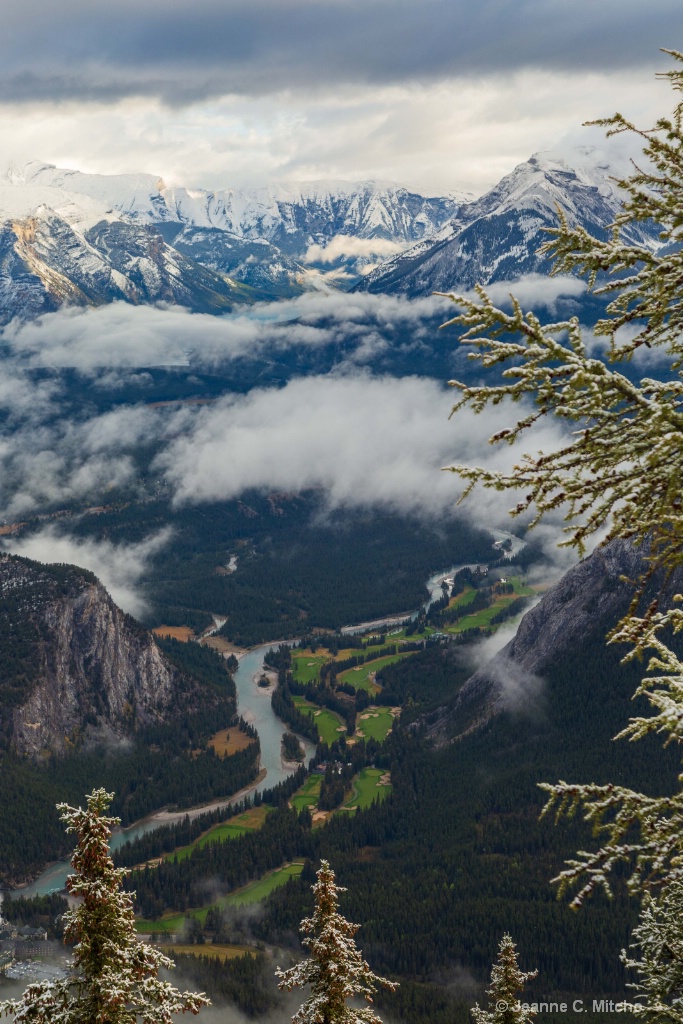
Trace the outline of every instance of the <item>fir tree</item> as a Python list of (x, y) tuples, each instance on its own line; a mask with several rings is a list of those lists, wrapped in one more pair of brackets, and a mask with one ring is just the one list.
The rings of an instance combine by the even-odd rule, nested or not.
[(276, 970), (276, 976), (280, 979), (279, 988), (288, 990), (303, 985), (311, 985), (311, 995), (292, 1018), (293, 1024), (381, 1024), (381, 1020), (370, 1007), (357, 1008), (347, 1006), (347, 999), (360, 996), (371, 1003), (373, 993), (379, 984), (393, 991), (398, 985), (374, 974), (355, 945), (354, 936), (360, 926), (349, 922), (338, 911), (338, 894), (347, 890), (336, 885), (334, 872), (326, 860), (322, 860), (312, 889), (315, 900), (313, 917), (302, 920), (300, 928), (304, 936), (302, 943), (310, 952), (310, 957), (286, 971)]
[(536, 1015), (536, 1010), (523, 1007), (519, 1000), (519, 996), (528, 980), (536, 978), (538, 971), (522, 972), (519, 967), (516, 947), (510, 935), (505, 933), (500, 941), (498, 958), (492, 969), (490, 986), (486, 991), (490, 1010), (482, 1010), (477, 1003), (471, 1011), (475, 1024), (526, 1024)]
[(683, 881), (679, 878), (668, 884), (656, 898), (646, 893), (638, 927), (634, 931), (630, 957), (626, 952), (622, 952), (622, 960), (628, 968), (636, 970), (639, 976), (639, 983), (629, 986), (637, 991), (636, 1001), (627, 1007), (636, 1014), (646, 1014), (658, 1021), (666, 1021), (676, 1024), (683, 1022), (683, 936), (681, 926), (683, 919)]
[[(533, 510), (533, 526), (545, 515), (563, 511), (568, 544), (583, 553), (587, 540), (600, 532), (640, 544), (649, 567), (627, 616), (611, 631), (610, 640), (630, 644), (629, 659), (648, 653), (647, 671), (636, 693), (648, 698), (654, 713), (633, 719), (618, 736), (636, 740), (654, 731), (667, 742), (683, 743), (683, 663), (670, 645), (671, 634), (683, 630), (683, 597), (677, 595), (666, 609), (656, 600), (638, 610), (645, 585), (658, 568), (669, 574), (683, 564), (683, 408), (683, 303), (680, 298), (683, 269), (683, 103), (678, 102), (671, 117), (661, 117), (652, 130), (641, 131), (619, 114), (596, 123), (607, 127), (609, 135), (632, 131), (643, 139), (644, 164), (618, 183), (626, 199), (607, 240), (595, 238), (560, 215), (560, 224), (541, 251), (556, 258), (553, 272), (583, 272), (595, 293), (611, 296), (604, 315), (593, 331), (609, 341), (609, 362), (592, 357), (578, 318), (546, 324), (512, 298), (511, 312), (497, 308), (481, 287), (477, 297), (450, 295), (461, 311), (451, 322), (467, 328), (461, 341), (472, 346), (471, 356), (485, 367), (504, 366), (502, 385), (475, 387), (452, 381), (461, 396), (453, 412), (465, 406), (479, 412), (508, 401), (525, 405), (521, 416), (489, 440), (513, 445), (538, 421), (553, 415), (572, 429), (566, 443), (553, 452), (526, 453), (509, 474), (468, 466), (451, 466), (467, 483), (466, 494), (477, 484), (503, 491), (521, 491), (524, 496), (511, 511), (514, 516)], [(563, 782), (544, 786), (549, 795), (546, 811), (573, 814), (580, 808), (603, 842), (598, 851), (582, 851), (556, 879), (561, 891), (576, 884), (575, 907), (599, 886), (610, 894), (610, 876), (617, 863), (628, 864), (630, 890), (638, 894), (653, 884), (666, 884), (675, 876), (677, 860), (683, 856), (683, 789), (668, 798), (655, 798), (615, 785), (576, 785)], [(613, 366), (629, 359), (642, 347), (661, 347), (669, 354), (670, 372), (665, 381), (648, 377), (635, 384)], [(656, 252), (636, 243), (641, 222), (658, 223), (662, 245)], [(676, 92), (683, 92), (683, 54), (667, 50), (680, 64), (666, 75)]]
[(0, 1013), (13, 1014), (16, 1024), (156, 1024), (172, 1024), (174, 1014), (189, 1012), (195, 1014), (210, 1001), (203, 995), (180, 991), (158, 978), (158, 970), (173, 968), (173, 962), (158, 950), (139, 940), (136, 933), (131, 895), (122, 891), (121, 883), (128, 869), (115, 868), (109, 854), (109, 842), (112, 828), (120, 820), (104, 815), (114, 796), (99, 788), (88, 796), (86, 810), (58, 804), (67, 831), (77, 834), (77, 845), (72, 861), (75, 872), (67, 880), (67, 891), (79, 900), (78, 906), (65, 914), (65, 940), (76, 943), (69, 977), (55, 982), (47, 981), (29, 985), (20, 999), (0, 1004)]
[[(609, 362), (592, 357), (578, 318), (546, 324), (512, 298), (511, 312), (497, 308), (481, 287), (477, 298), (451, 295), (462, 311), (451, 321), (467, 328), (463, 340), (483, 366), (504, 366), (502, 385), (472, 387), (453, 381), (461, 396), (455, 408), (469, 407), (478, 412), (511, 400), (525, 406), (521, 417), (491, 438), (492, 443), (515, 443), (535, 422), (554, 415), (573, 431), (557, 451), (525, 454), (510, 474), (463, 466), (451, 467), (467, 481), (467, 492), (478, 483), (501, 491), (523, 489), (512, 514), (534, 511), (533, 525), (547, 513), (564, 512), (568, 544), (583, 552), (586, 540), (600, 532), (641, 545), (648, 566), (627, 615), (613, 630), (609, 639), (630, 644), (629, 658), (650, 656), (637, 694), (647, 697), (653, 713), (632, 719), (618, 736), (636, 740), (652, 732), (662, 736), (665, 744), (683, 744), (683, 662), (672, 648), (671, 636), (683, 630), (683, 595), (677, 593), (665, 608), (657, 597), (641, 610), (645, 587), (659, 569), (666, 580), (683, 565), (683, 300), (683, 103), (678, 102), (671, 116), (660, 118), (651, 130), (640, 130), (620, 114), (598, 122), (612, 135), (630, 131), (643, 139), (644, 164), (618, 183), (626, 199), (607, 240), (598, 239), (560, 215), (560, 224), (541, 251), (555, 258), (554, 272), (577, 272), (586, 276), (589, 289), (611, 298), (593, 333), (608, 340)], [(611, 877), (616, 866), (625, 867), (629, 890), (643, 900), (640, 923), (634, 934), (636, 956), (622, 958), (639, 972), (637, 1012), (653, 1020), (683, 1021), (683, 774), (678, 792), (660, 799), (616, 785), (543, 784), (548, 796), (545, 812), (574, 815), (580, 807), (602, 842), (598, 850), (580, 851), (555, 880), (561, 891), (576, 885), (575, 908), (598, 887), (611, 894)], [(669, 363), (664, 380), (647, 377), (636, 384), (613, 367), (644, 348), (662, 347)], [(638, 243), (639, 227), (645, 221), (659, 225), (661, 248), (647, 248)], [(683, 53), (667, 50), (679, 64), (666, 74), (676, 92), (683, 93)]]

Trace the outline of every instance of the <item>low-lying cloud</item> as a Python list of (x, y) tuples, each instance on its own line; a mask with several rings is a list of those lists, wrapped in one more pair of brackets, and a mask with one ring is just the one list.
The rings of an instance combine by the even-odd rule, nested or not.
[[(292, 381), (283, 388), (251, 391), (247, 396), (229, 396), (198, 412), (191, 426), (169, 444), (154, 464), (172, 488), (177, 503), (227, 499), (246, 489), (271, 487), (292, 490), (322, 487), (332, 506), (381, 506), (411, 513), (438, 513), (454, 505), (460, 489), (453, 475), (439, 471), (450, 462), (485, 463), (492, 468), (511, 469), (516, 453), (507, 446), (491, 448), (486, 435), (510, 421), (511, 409), (498, 407), (487, 414), (486, 421), (465, 410), (449, 423), (450, 394), (435, 381), (413, 377), (399, 379), (356, 374), (337, 377), (310, 377)], [(525, 440), (547, 450), (560, 444), (564, 434), (551, 423)], [(477, 501), (477, 517), (502, 518), (500, 497), (487, 493)]]
[[(390, 295), (308, 293), (290, 302), (274, 303), (229, 318), (195, 314), (175, 308), (133, 307), (121, 302), (99, 309), (66, 309), (27, 324), (12, 324), (2, 333), (8, 386), (0, 391), (9, 418), (0, 435), (0, 513), (9, 520), (75, 501), (98, 503), (123, 486), (133, 495), (141, 485), (141, 466), (152, 473), (174, 503), (226, 500), (248, 488), (323, 489), (331, 506), (381, 507), (434, 516), (453, 506), (461, 490), (457, 480), (440, 469), (456, 461), (510, 471), (517, 453), (507, 446), (490, 447), (486, 438), (511, 420), (515, 411), (501, 406), (478, 418), (465, 409), (449, 423), (452, 396), (441, 383), (426, 378), (377, 376), (358, 370), (388, 347), (385, 329), (402, 327), (408, 344), (420, 347), (427, 331), (433, 338), (435, 318), (451, 314), (452, 303), (432, 296), (412, 301)], [(257, 361), (271, 352), (317, 348), (345, 342), (333, 373), (293, 379), (281, 387), (260, 388), (245, 395), (225, 395), (207, 406), (154, 407), (143, 404), (149, 379), (139, 368), (182, 362), (201, 368), (242, 359)], [(45, 366), (76, 368), (95, 386), (137, 382), (141, 402), (99, 414), (61, 406), (59, 374), (38, 386), (31, 404), (32, 379), (21, 374)], [(556, 279), (549, 283), (534, 276), (511, 285), (523, 299), (552, 301), (583, 286), (571, 279)], [(483, 491), (467, 506), (492, 525), (503, 523), (512, 498)], [(546, 451), (557, 446), (564, 436), (559, 424), (540, 425), (524, 441)], [(156, 453), (151, 467), (139, 459), (142, 450)]]
[[(17, 407), (21, 413), (48, 404), (54, 388), (46, 382), (38, 387), (22, 382), (18, 374), (21, 368), (73, 368), (87, 371), (168, 366), (212, 367), (244, 359), (256, 361), (269, 352), (323, 348), (344, 342), (353, 363), (355, 348), (367, 347), (367, 337), (373, 331), (399, 326), (411, 328), (417, 344), (428, 329), (433, 343), (435, 318), (451, 318), (455, 309), (448, 299), (432, 295), (410, 300), (400, 296), (323, 290), (308, 292), (294, 299), (262, 304), (224, 317), (192, 312), (180, 307), (134, 306), (121, 301), (97, 308), (68, 307), (26, 323), (15, 321), (2, 330), (0, 338), (9, 356), (4, 381), (0, 383), (0, 409)], [(558, 300), (577, 298), (585, 293), (585, 282), (566, 275), (550, 278), (531, 273), (514, 281), (494, 283), (487, 289), (493, 301), (506, 306), (512, 293), (525, 308), (544, 307), (553, 313)], [(366, 240), (356, 239), (359, 254), (365, 251)]]
[(105, 540), (79, 539), (59, 532), (53, 527), (49, 527), (26, 538), (11, 538), (4, 541), (2, 546), (6, 550), (45, 563), (69, 563), (92, 571), (104, 585), (117, 605), (129, 614), (139, 617), (148, 609), (139, 589), (139, 583), (143, 578), (151, 560), (171, 539), (172, 529), (165, 528), (139, 542), (122, 545), (112, 543)]
[(514, 281), (495, 282), (487, 286), (487, 291), (494, 303), (508, 305), (512, 294), (524, 308), (529, 309), (541, 305), (553, 311), (559, 298), (575, 298), (585, 294), (587, 289), (586, 282), (571, 275), (560, 275), (553, 277), (532, 272)]
[[(449, 311), (449, 302), (432, 296), (412, 301), (398, 297), (325, 291), (307, 293), (295, 299), (265, 304), (223, 317), (191, 312), (179, 307), (133, 306), (121, 301), (98, 308), (65, 308), (28, 323), (14, 322), (4, 329), (0, 338), (17, 364), (31, 368), (48, 367), (93, 370), (105, 368), (137, 368), (172, 365), (209, 367), (246, 358), (257, 361), (265, 352), (318, 347), (355, 339), (359, 347), (365, 334), (374, 327), (395, 324), (414, 325), (418, 331), (423, 320)], [(4, 398), (0, 385), (0, 407)]]
[[(502, 405), (479, 417), (465, 409), (449, 422), (454, 396), (442, 383), (428, 378), (379, 376), (357, 368), (363, 359), (371, 359), (387, 345), (385, 326), (403, 324), (410, 344), (420, 344), (425, 331), (433, 332), (435, 314), (448, 316), (452, 304), (432, 297), (411, 302), (397, 297), (311, 293), (296, 300), (258, 309), (262, 320), (251, 315), (217, 318), (173, 309), (137, 308), (121, 303), (99, 310), (64, 311), (4, 331), (6, 380), (16, 382), (0, 391), (0, 517), (10, 522), (74, 503), (103, 504), (111, 493), (144, 496), (152, 479), (157, 495), (179, 506), (234, 499), (247, 489), (322, 490), (330, 508), (377, 508), (432, 518), (452, 514), (463, 485), (442, 467), (461, 462), (510, 473), (521, 452), (506, 445), (489, 446), (488, 437), (520, 416), (522, 409)], [(283, 385), (224, 395), (207, 405), (185, 404), (160, 407), (143, 404), (150, 378), (139, 368), (182, 358), (200, 367), (245, 358), (259, 360), (270, 350), (327, 345), (344, 338), (347, 352), (331, 374), (294, 378)], [(136, 588), (146, 565), (169, 539), (166, 531), (126, 549), (67, 538), (62, 527), (9, 543), (13, 549), (43, 561), (73, 561), (100, 574), (119, 603), (137, 615), (144, 608)], [(50, 365), (79, 369), (94, 386), (139, 383), (141, 401), (102, 413), (65, 403), (60, 374), (43, 379), (30, 402), (36, 368)], [(478, 490), (462, 509), (480, 526), (504, 526), (515, 496)], [(567, 440), (561, 425), (550, 421), (527, 432), (524, 447), (551, 451)], [(552, 524), (547, 539), (549, 549), (558, 535)], [(540, 282), (521, 282), (531, 290)], [(558, 290), (572, 286), (560, 280)]]
[(331, 263), (344, 258), (367, 258), (380, 257), (385, 258), (401, 251), (406, 246), (388, 239), (380, 238), (367, 239), (343, 234), (337, 234), (325, 245), (311, 244), (304, 257), (304, 263)]

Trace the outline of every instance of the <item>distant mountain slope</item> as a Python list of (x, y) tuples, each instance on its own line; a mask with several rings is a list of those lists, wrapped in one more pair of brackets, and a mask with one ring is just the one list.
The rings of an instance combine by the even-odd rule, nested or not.
[(167, 660), (149, 633), (116, 606), (92, 573), (68, 565), (46, 565), (3, 553), (0, 562), (0, 746), (10, 746), (16, 753), (36, 756), (48, 750), (61, 754), (78, 747), (88, 736), (109, 739), (129, 736), (141, 728), (162, 722), (195, 702), (200, 688)]
[(65, 305), (102, 305), (119, 299), (135, 304), (166, 302), (205, 312), (216, 313), (228, 311), (236, 304), (255, 300), (249, 287), (195, 261), (167, 244), (154, 226), (139, 225), (103, 216), (90, 224), (80, 209), (56, 210), (42, 203), (23, 218), (3, 218), (0, 197), (0, 327), (14, 318), (29, 320)]
[[(624, 540), (614, 540), (604, 548), (600, 548), (566, 573), (523, 618), (513, 639), (485, 665), (469, 678), (447, 709), (434, 715), (427, 730), (437, 745), (451, 742), (483, 726), (498, 713), (533, 704), (542, 691), (544, 674), (551, 664), (560, 662), (570, 664), (574, 655), (598, 629), (600, 641), (626, 611), (634, 588), (623, 579), (637, 579), (647, 566), (641, 552)], [(680, 580), (673, 583), (680, 588)]]
[[(209, 190), (169, 187), (153, 174), (98, 175), (63, 169), (35, 161), (9, 169), (0, 181), (0, 325), (15, 317), (29, 319), (65, 304), (103, 304), (117, 299), (134, 303), (167, 302), (218, 314), (240, 303), (296, 296), (306, 289), (355, 284), (355, 290), (415, 297), (548, 272), (550, 264), (536, 254), (562, 208), (571, 220), (602, 236), (619, 210), (621, 198), (613, 178), (629, 170), (608, 163), (597, 150), (585, 146), (566, 153), (540, 153), (521, 164), (478, 200), (464, 195), (426, 196), (392, 183), (321, 181), (254, 188)], [(629, 240), (654, 249), (659, 245), (655, 224), (630, 229)]]
[(86, 174), (32, 161), (20, 169), (12, 168), (7, 177), (16, 184), (62, 190), (87, 197), (141, 223), (175, 222), (195, 227), (219, 229), (242, 238), (267, 240), (290, 255), (302, 258), (311, 242), (322, 243), (340, 233), (366, 239), (379, 238), (408, 243), (433, 233), (455, 214), (462, 201), (453, 197), (426, 197), (394, 183), (374, 181), (350, 182), (338, 180), (285, 183), (268, 187), (210, 190), (167, 187), (161, 178), (144, 174), (110, 175)]
[[(620, 208), (620, 194), (613, 180), (623, 170), (606, 162), (597, 151), (588, 146), (565, 154), (537, 153), (506, 176), (489, 192), (474, 202), (461, 206), (455, 218), (433, 238), (425, 240), (381, 264), (358, 284), (355, 290), (417, 297), (436, 291), (470, 288), (477, 283), (487, 284), (515, 279), (530, 273), (548, 273), (549, 262), (537, 255), (537, 250), (548, 238), (546, 228), (557, 226), (557, 208), (562, 209), (572, 222), (584, 226), (589, 232), (602, 236)], [(643, 225), (624, 234), (632, 242), (655, 248), (658, 244), (656, 225)]]
[[(319, 270), (346, 269), (357, 275), (373, 258), (372, 240), (401, 248), (436, 231), (457, 212), (460, 202), (453, 197), (425, 197), (396, 185), (371, 182), (315, 182), (254, 189), (194, 190), (167, 187), (160, 178), (145, 174), (101, 175), (62, 169), (34, 161), (21, 167), (11, 166), (0, 181), (0, 326), (15, 317), (30, 319), (66, 304), (97, 305), (120, 299), (132, 303), (167, 302), (206, 312), (225, 312), (240, 303), (299, 295), (304, 289), (320, 287)], [(321, 249), (338, 236), (369, 242), (365, 247), (306, 264), (311, 245)]]

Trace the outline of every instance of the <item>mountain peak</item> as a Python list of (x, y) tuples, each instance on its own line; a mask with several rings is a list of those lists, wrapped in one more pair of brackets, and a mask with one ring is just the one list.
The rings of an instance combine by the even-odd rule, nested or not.
[[(628, 156), (619, 150), (611, 160), (600, 146), (583, 145), (534, 153), (530, 159), (518, 165), (487, 193), (473, 202), (460, 206), (455, 217), (433, 238), (422, 241), (382, 264), (356, 286), (357, 290), (417, 297), (436, 291), (471, 288), (478, 283), (486, 285), (499, 281), (513, 281), (527, 273), (548, 273), (549, 262), (537, 252), (547, 237), (547, 229), (556, 226), (558, 206), (572, 222), (581, 225), (592, 234), (604, 235), (620, 210), (622, 196), (616, 180), (627, 176), (632, 168)], [(629, 228), (629, 241), (653, 249), (659, 244), (656, 231), (646, 224)]]

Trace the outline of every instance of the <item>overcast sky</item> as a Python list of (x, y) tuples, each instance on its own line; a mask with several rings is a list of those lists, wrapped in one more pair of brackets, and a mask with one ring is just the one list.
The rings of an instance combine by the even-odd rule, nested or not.
[(620, 110), (644, 122), (670, 106), (668, 86), (653, 75), (671, 64), (658, 47), (683, 48), (680, 0), (476, 0), (214, 0), (116, 0), (107, 4), (84, 0), (3, 0), (0, 42), (0, 132), (9, 159), (37, 158), (90, 171), (115, 172), (141, 170), (161, 174), (169, 183), (213, 187), (287, 179), (380, 177), (440, 192), (462, 188), (481, 192), (535, 150), (557, 147), (568, 135), (576, 139), (581, 121)]

